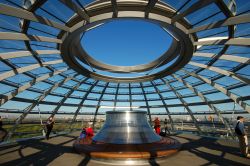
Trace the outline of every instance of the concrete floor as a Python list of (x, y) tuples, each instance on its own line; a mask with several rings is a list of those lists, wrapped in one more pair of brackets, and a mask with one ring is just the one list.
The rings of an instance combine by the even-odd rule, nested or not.
[[(67, 135), (59, 136), (52, 138), (49, 140), (37, 139), (24, 141), (20, 142), (10, 145), (0, 146), (0, 166), (23, 166), (32, 165), (69, 166), (87, 165), (88, 166), (98, 166), (96, 165), (105, 166), (112, 164), (104, 164), (101, 162), (97, 162), (90, 158), (83, 155), (76, 154), (72, 148), (72, 144), (75, 139), (79, 133), (73, 133)], [(187, 165), (194, 166), (223, 165), (227, 166), (246, 165), (250, 165), (250, 159), (244, 158), (240, 156), (237, 142), (227, 140), (208, 138), (185, 134), (180, 134), (172, 137), (178, 139), (182, 143), (182, 147), (180, 151), (176, 155), (168, 157), (167, 159), (155, 160), (146, 161), (146, 165), (177, 166)], [(129, 165), (128, 161), (125, 165)]]

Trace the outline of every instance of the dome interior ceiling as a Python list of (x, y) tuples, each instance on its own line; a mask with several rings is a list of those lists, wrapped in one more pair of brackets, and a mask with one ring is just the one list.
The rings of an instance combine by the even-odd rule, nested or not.
[[(108, 1), (62, 0), (48, 1), (44, 0), (36, 1), (22, 1), (0, 0), (0, 108), (1, 114), (9, 114), (22, 117), (21, 121), (29, 114), (37, 114), (39, 105), (42, 114), (67, 115), (75, 120), (78, 115), (91, 115), (95, 118), (99, 115), (103, 115), (106, 111), (123, 109), (147, 111), (150, 119), (152, 115), (164, 115), (170, 118), (176, 115), (188, 115), (196, 123), (195, 116), (202, 114), (208, 114), (212, 112), (220, 118), (222, 114), (230, 114), (234, 108), (239, 113), (250, 113), (250, 90), (249, 86), (250, 80), (249, 72), (250, 44), (249, 11), (250, 3), (243, 0), (228, 0), (220, 1), (206, 0), (202, 1), (196, 0), (187, 1), (165, 0), (160, 1), (134, 0)], [(173, 39), (173, 51), (158, 62), (149, 66), (127, 68), (104, 66), (94, 62), (82, 55), (82, 48), (75, 52), (75, 48), (80, 44), (80, 34), (99, 28), (111, 20), (123, 18), (149, 20), (167, 32)], [(143, 43), (138, 43), (138, 47), (144, 47)], [(153, 48), (158, 43), (150, 43)], [(128, 73), (124, 78), (120, 78), (124, 73)], [(173, 54), (172, 59), (168, 57)], [(134, 10), (129, 12), (130, 8)]]

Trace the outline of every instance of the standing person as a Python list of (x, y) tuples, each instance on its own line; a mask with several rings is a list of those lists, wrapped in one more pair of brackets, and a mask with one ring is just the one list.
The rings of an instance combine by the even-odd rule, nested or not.
[(7, 134), (7, 131), (2, 127), (3, 125), (2, 118), (0, 115), (0, 142), (3, 142)]
[(164, 123), (165, 135), (168, 131), (168, 134), (170, 134), (170, 130), (169, 132), (167, 124), (167, 119), (165, 117)]
[(154, 121), (154, 126), (155, 132), (159, 135), (161, 131), (160, 130), (160, 121), (157, 116)]
[(47, 141), (49, 138), (49, 136), (53, 128), (53, 126), (55, 122), (53, 117), (51, 117), (47, 120), (46, 127), (47, 129), (46, 136)]
[(0, 117), (0, 128), (2, 129), (3, 124), (1, 115)]
[(235, 132), (239, 140), (239, 145), (241, 153), (244, 157), (250, 158), (250, 154), (248, 152), (248, 143), (247, 134), (245, 130), (244, 129), (244, 124), (243, 122), (245, 121), (244, 117), (240, 116), (238, 116), (237, 119), (237, 123), (235, 127)]

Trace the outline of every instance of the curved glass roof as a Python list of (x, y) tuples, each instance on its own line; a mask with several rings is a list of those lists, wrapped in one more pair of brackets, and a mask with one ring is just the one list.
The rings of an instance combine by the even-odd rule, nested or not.
[[(42, 114), (68, 117), (73, 121), (84, 116), (92, 116), (94, 120), (109, 110), (117, 110), (122, 109), (147, 111), (150, 119), (154, 116), (162, 116), (174, 121), (174, 117), (181, 115), (189, 116), (195, 126), (199, 129), (197, 117), (212, 114), (224, 123), (223, 119), (229, 114), (244, 113), (248, 116), (250, 111), (249, 65), (250, 51), (250, 34), (249, 21), (250, 15), (249, 11), (250, 3), (243, 0), (206, 1), (192, 0), (175, 0), (149, 1), (145, 0), (97, 1), (74, 0), (70, 1), (60, 0), (51, 1), (43, 0), (0, 0), (0, 7), (0, 115), (7, 117), (15, 117), (18, 124), (27, 118), (38, 115), (38, 104)], [(135, 25), (137, 29), (143, 28), (145, 21), (150, 21), (164, 31), (159, 33), (152, 30), (152, 34), (132, 34), (141, 39), (136, 43), (132, 40), (129, 47), (142, 48), (145, 55), (154, 54), (154, 58), (144, 59), (143, 55), (131, 57), (131, 61), (141, 60), (141, 64), (147, 64), (142, 70), (137, 66), (133, 68), (121, 68), (128, 65), (123, 60), (118, 64), (117, 55), (104, 52), (99, 62), (107, 56), (110, 63), (114, 57), (114, 65), (120, 65), (114, 67), (104, 66), (93, 61), (81, 52), (83, 48), (79, 47), (80, 33), (87, 35), (115, 19), (128, 20), (140, 19), (144, 23)], [(157, 59), (157, 54), (162, 47), (162, 43), (157, 38), (151, 42), (150, 35), (159, 35), (165, 32), (176, 44), (172, 43), (173, 51), (152, 64), (147, 62)], [(93, 52), (98, 52), (93, 42), (87, 40), (88, 46)], [(111, 28), (126, 28), (124, 23)], [(115, 47), (116, 43), (112, 46), (103, 41), (102, 47), (108, 46)], [(166, 40), (166, 48), (162, 53), (171, 49)], [(121, 34), (121, 36), (131, 35), (131, 32), (127, 34)], [(144, 27), (150, 33), (150, 27)], [(91, 37), (100, 37), (98, 33)], [(143, 47), (151, 47), (156, 49), (148, 49)], [(120, 49), (114, 48), (116, 53)], [(80, 52), (73, 52), (79, 48)], [(125, 79), (120, 79), (123, 74)], [(136, 80), (137, 76), (142, 78)], [(127, 44), (123, 44), (125, 49)]]

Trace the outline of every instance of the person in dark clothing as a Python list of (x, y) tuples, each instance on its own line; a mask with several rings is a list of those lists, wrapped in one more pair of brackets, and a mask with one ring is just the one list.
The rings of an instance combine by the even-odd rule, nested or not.
[(81, 139), (85, 139), (87, 135), (86, 129), (87, 128), (83, 127), (79, 137)]
[(79, 143), (81, 144), (85, 144), (87, 136), (86, 126), (83, 126), (82, 130), (79, 137)]
[(250, 155), (248, 151), (248, 141), (247, 134), (244, 128), (244, 121), (245, 121), (244, 117), (240, 116), (238, 116), (237, 119), (237, 123), (235, 127), (235, 132), (239, 140), (239, 145), (241, 153), (244, 157), (250, 158)]
[(0, 117), (0, 129), (2, 129), (3, 124), (1, 116)]
[(2, 118), (0, 115), (0, 143), (1, 141), (2, 143), (7, 135), (7, 131), (2, 127), (3, 125)]
[(167, 131), (169, 135), (170, 133), (170, 132), (167, 125), (167, 119), (165, 117), (164, 124), (165, 134), (167, 134)]
[(46, 138), (48, 141), (49, 137), (49, 136), (53, 128), (53, 126), (55, 122), (54, 123), (54, 118), (52, 117), (50, 117), (47, 122), (46, 125), (47, 130), (46, 134)]

